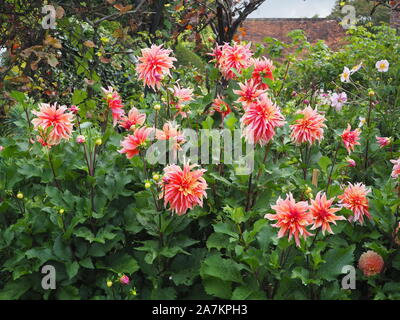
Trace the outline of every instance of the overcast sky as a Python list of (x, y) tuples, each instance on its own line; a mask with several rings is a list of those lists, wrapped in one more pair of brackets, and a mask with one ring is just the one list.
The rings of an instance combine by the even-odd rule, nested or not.
[(266, 0), (260, 7), (257, 11), (253, 12), (249, 17), (254, 18), (293, 18), (312, 17), (317, 14), (320, 17), (326, 17), (330, 12), (336, 0)]

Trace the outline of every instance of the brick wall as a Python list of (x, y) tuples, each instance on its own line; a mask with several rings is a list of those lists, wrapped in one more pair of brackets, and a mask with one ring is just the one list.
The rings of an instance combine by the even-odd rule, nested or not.
[[(392, 10), (391, 13), (390, 22), (391, 26), (395, 28), (400, 29), (400, 8), (396, 10)], [(398, 4), (400, 1), (397, 1)], [(393, 5), (395, 5), (394, 3)]]
[(287, 33), (292, 30), (301, 29), (305, 31), (308, 39), (311, 43), (315, 43), (318, 40), (325, 40), (328, 46), (334, 49), (339, 47), (345, 35), (345, 30), (339, 25), (337, 21), (323, 18), (267, 18), (263, 19), (246, 19), (242, 26), (247, 34), (240, 39), (257, 43), (263, 43), (264, 37), (272, 37), (287, 42), (291, 39), (287, 37)]

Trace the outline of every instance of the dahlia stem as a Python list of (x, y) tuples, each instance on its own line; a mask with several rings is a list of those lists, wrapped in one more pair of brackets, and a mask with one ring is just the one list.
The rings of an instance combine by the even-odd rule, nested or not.
[[(271, 148), (272, 142), (270, 141), (267, 145), (265, 149), (264, 158), (263, 157), (263, 162), (264, 164), (267, 160), (268, 155)], [(258, 195), (258, 190), (256, 190), (253, 195), (251, 204), (250, 208), (252, 208), (255, 204), (256, 199)], [(260, 166), (255, 182), (256, 180), (257, 182), (260, 178), (262, 174), (262, 171)]]
[(284, 84), (286, 80), (288, 74), (290, 63), (290, 59), (289, 61), (288, 59), (287, 64), (283, 80), (282, 79), (282, 84), (276, 96), (277, 97), (279, 97), (284, 87)]
[(250, 207), (251, 196), (252, 182), (253, 173), (251, 173), (249, 177), (248, 186), (247, 197), (246, 204), (246, 208), (245, 210), (246, 212), (249, 211)]
[(334, 152), (334, 157), (330, 171), (328, 178), (327, 184), (325, 192), (328, 197), (328, 195), (329, 187), (332, 181), (332, 176), (334, 167), (336, 163), (338, 151), (339, 151), (340, 145), (341, 144), (337, 143), (337, 147), (335, 153)]
[[(146, 180), (150, 180), (149, 177), (147, 169), (146, 162), (144, 156), (142, 152), (140, 152), (140, 155), (143, 163), (143, 167), (146, 179)], [(150, 191), (152, 195), (153, 200), (155, 205), (156, 210), (159, 211), (160, 211), (159, 205), (155, 194), (154, 193), (153, 189), (150, 186)]]
[(372, 96), (370, 96), (370, 100), (368, 114), (367, 119), (368, 135), (366, 143), (366, 147), (364, 159), (364, 167), (366, 170), (368, 166), (368, 162), (369, 144), (369, 139), (370, 131), (369, 133), (370, 128), (371, 112), (373, 105), (372, 100)]
[[(308, 151), (309, 147), (306, 145), (305, 144), (303, 148), (300, 147), (300, 151), (302, 159), (302, 163), (304, 167), (303, 168), (303, 176), (304, 180), (307, 180), (307, 176), (308, 162)], [(301, 149), (304, 149), (304, 153), (303, 155), (303, 150)]]
[(48, 150), (48, 158), (49, 162), (53, 175), (54, 181), (56, 185), (57, 188), (61, 191), (62, 191), (61, 187), (57, 179), (56, 172), (53, 164), (50, 150)]

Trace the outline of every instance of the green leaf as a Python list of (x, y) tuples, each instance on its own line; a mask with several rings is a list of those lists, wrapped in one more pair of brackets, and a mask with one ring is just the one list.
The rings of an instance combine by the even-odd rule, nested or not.
[(80, 298), (79, 292), (78, 288), (71, 286), (65, 286), (61, 287), (58, 293), (58, 299), (63, 300), (79, 300)]
[(61, 236), (58, 236), (55, 241), (53, 247), (53, 251), (56, 257), (60, 259), (62, 261), (69, 261), (72, 259), (72, 255), (71, 248), (63, 242)]
[(0, 294), (0, 300), (14, 300), (18, 299), (26, 292), (30, 289), (31, 285), (30, 281), (27, 281), (27, 279), (21, 278), (15, 281), (11, 281), (7, 282), (3, 289), (1, 289)]
[(95, 243), (91, 246), (90, 247), (88, 252), (90, 256), (97, 257), (101, 257), (105, 256), (105, 255), (107, 251), (106, 247), (102, 244)]
[(73, 95), (71, 99), (72, 104), (74, 105), (78, 105), (84, 101), (87, 97), (87, 92), (82, 90), (75, 90)]
[(203, 129), (212, 129), (212, 128), (214, 121), (210, 116), (207, 116), (206, 120), (202, 122), (202, 125)]
[(226, 248), (228, 247), (230, 243), (229, 240), (229, 236), (219, 233), (212, 233), (207, 240), (206, 245), (208, 249), (216, 248), (217, 250), (221, 250), (222, 248)]
[(323, 256), (323, 260), (326, 260), (325, 264), (321, 265), (319, 272), (320, 277), (330, 281), (336, 280), (339, 275), (342, 274), (342, 268), (347, 265), (353, 265), (354, 260), (354, 256), (355, 244), (345, 248), (335, 248), (331, 249)]
[(232, 294), (232, 283), (228, 281), (224, 281), (218, 278), (210, 277), (207, 276), (202, 279), (202, 282), (205, 290), (207, 294), (218, 297), (219, 298), (226, 299), (230, 299)]
[(69, 279), (71, 279), (77, 274), (79, 269), (79, 265), (78, 262), (74, 261), (73, 263), (67, 263), (66, 266), (66, 271), (68, 275)]
[(32, 248), (25, 252), (26, 255), (28, 259), (37, 258), (42, 263), (44, 263), (52, 259), (53, 258), (53, 254), (51, 249), (49, 248)]
[(106, 259), (104, 265), (99, 264), (102, 268), (110, 270), (116, 273), (132, 274), (138, 270), (139, 270), (139, 266), (137, 262), (133, 257), (128, 254), (122, 253), (119, 253), (108, 256)]
[(234, 238), (238, 239), (239, 237), (238, 232), (234, 225), (232, 224), (222, 222), (214, 225), (213, 226), (215, 232), (220, 233), (226, 234)]
[(301, 283), (306, 286), (310, 284), (314, 284), (319, 285), (321, 284), (321, 280), (318, 280), (310, 279), (309, 271), (306, 269), (302, 267), (297, 267), (293, 269), (292, 272), (291, 278), (294, 279), (299, 279), (303, 282)]
[(246, 215), (245, 217), (245, 212), (243, 207), (237, 207), (239, 208), (234, 208), (231, 213), (231, 217), (234, 222), (238, 224), (239, 224), (246, 221), (247, 219)]
[(12, 92), (11, 90), (10, 96), (17, 101), (17, 102), (22, 103), (25, 101), (25, 94), (22, 92), (17, 91), (13, 90)]
[(93, 233), (86, 227), (81, 227), (77, 229), (74, 233), (76, 237), (80, 237), (85, 239), (91, 243), (95, 240), (95, 237)]
[(222, 258), (218, 253), (214, 255), (210, 256), (204, 260), (201, 266), (200, 274), (203, 276), (209, 276), (213, 277), (218, 278), (225, 281), (239, 282), (239, 283), (243, 282), (242, 277), (240, 271), (242, 268), (242, 266), (231, 260)]
[(80, 265), (85, 268), (90, 269), (94, 269), (94, 266), (90, 257), (87, 257), (85, 258), (79, 262)]
[(265, 300), (266, 298), (265, 293), (259, 290), (255, 287), (248, 285), (244, 285), (246, 286), (240, 286), (238, 287), (233, 291), (231, 299), (234, 300)]
[(322, 172), (327, 173), (327, 167), (332, 164), (332, 161), (330, 160), (331, 159), (325, 156), (323, 156), (319, 159), (318, 164), (320, 167), (322, 171)]

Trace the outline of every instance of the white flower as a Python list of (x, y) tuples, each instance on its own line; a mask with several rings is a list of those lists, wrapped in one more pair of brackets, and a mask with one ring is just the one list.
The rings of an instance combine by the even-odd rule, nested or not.
[(343, 92), (339, 94), (335, 93), (333, 93), (331, 97), (331, 105), (338, 111), (340, 111), (345, 103), (347, 102), (347, 94), (344, 92)]
[(360, 62), (358, 65), (354, 66), (351, 70), (351, 74), (353, 74), (361, 69), (361, 68), (363, 64), (363, 62)]
[(351, 73), (348, 67), (344, 67), (343, 73), (341, 75), (341, 82), (350, 82), (350, 77)]
[(366, 118), (364, 117), (359, 117), (359, 120), (360, 122), (358, 127), (361, 128), (366, 122)]
[(387, 72), (389, 69), (389, 62), (386, 60), (379, 60), (381, 61), (377, 61), (375, 67), (376, 65), (376, 67), (379, 73), (380, 72)]

